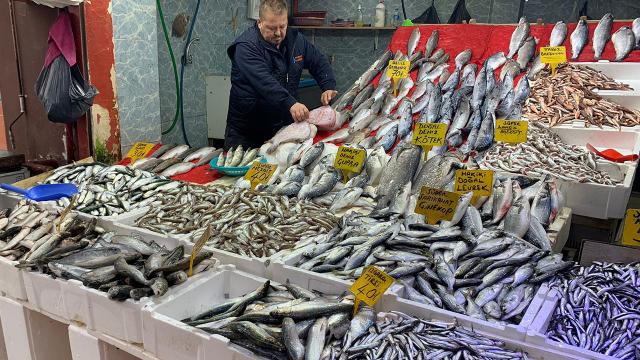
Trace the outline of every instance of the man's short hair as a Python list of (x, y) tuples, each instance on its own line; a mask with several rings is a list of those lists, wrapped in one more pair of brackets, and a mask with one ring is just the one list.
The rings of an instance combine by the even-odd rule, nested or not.
[(288, 12), (288, 5), (286, 0), (262, 0), (259, 9), (259, 16), (262, 20), (267, 10), (268, 10), (277, 15), (282, 14), (284, 12)]

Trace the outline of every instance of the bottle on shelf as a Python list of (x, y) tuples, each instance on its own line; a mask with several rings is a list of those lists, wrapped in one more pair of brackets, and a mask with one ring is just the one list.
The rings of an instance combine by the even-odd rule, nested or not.
[(355, 25), (357, 27), (363, 27), (364, 23), (364, 16), (362, 6), (362, 4), (359, 4), (358, 7), (358, 13), (356, 18)]
[(394, 11), (393, 17), (392, 20), (392, 26), (397, 27), (401, 25), (400, 14), (399, 10), (397, 7)]
[(380, 0), (378, 4), (375, 9), (375, 17), (374, 26), (377, 27), (384, 27), (385, 25), (386, 10), (384, 2), (384, 0)]

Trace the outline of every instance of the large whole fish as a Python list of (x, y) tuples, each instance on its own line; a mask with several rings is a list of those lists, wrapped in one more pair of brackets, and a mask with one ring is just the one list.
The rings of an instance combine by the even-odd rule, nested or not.
[(636, 41), (635, 37), (631, 28), (627, 26), (623, 26), (615, 32), (612, 36), (612, 40), (616, 52), (616, 56), (615, 61), (623, 61), (630, 53), (634, 49), (636, 45)]
[(607, 12), (599, 22), (594, 32), (593, 40), (594, 60), (600, 60), (603, 52), (607, 43), (611, 37), (611, 31), (613, 23), (613, 15)]
[(588, 36), (589, 32), (586, 20), (581, 19), (578, 22), (576, 27), (572, 33), (570, 39), (572, 51), (572, 60), (576, 60), (588, 42)]
[(554, 26), (551, 33), (549, 46), (561, 46), (564, 42), (566, 38), (568, 30), (566, 24), (562, 21), (558, 21)]
[(526, 18), (527, 17), (521, 17), (516, 28), (512, 34), (509, 46), (509, 51), (506, 58), (511, 58), (517, 53), (520, 48), (525, 42), (529, 36), (530, 26)]
[(305, 122), (295, 122), (283, 128), (276, 133), (273, 138), (268, 141), (267, 153), (273, 153), (281, 144), (291, 142), (302, 142), (308, 139), (315, 137), (317, 130), (315, 125)]

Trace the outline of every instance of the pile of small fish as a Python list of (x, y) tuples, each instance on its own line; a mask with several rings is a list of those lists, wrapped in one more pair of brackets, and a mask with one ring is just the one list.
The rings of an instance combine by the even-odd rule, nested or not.
[[(559, 64), (556, 70), (556, 74), (553, 78), (558, 78), (560, 85), (568, 85), (592, 91), (601, 90), (612, 90), (629, 91), (634, 90), (628, 85), (617, 81), (607, 76), (601, 72), (591, 68), (589, 66), (571, 63)], [(537, 76), (534, 81), (538, 80)]]
[(503, 171), (534, 177), (540, 177), (548, 175), (561, 180), (584, 183), (594, 183), (606, 185), (614, 185), (619, 183), (623, 180), (613, 178), (606, 172), (599, 170), (595, 155), (581, 147), (565, 144), (559, 136), (540, 124), (529, 123), (528, 142), (513, 145), (505, 143), (497, 144), (488, 151), (481, 163), (481, 167), (496, 171)]
[(218, 157), (217, 166), (222, 167), (241, 167), (248, 166), (258, 158), (258, 149), (243, 149), (242, 145), (237, 146), (239, 147), (229, 149), (226, 154), (222, 154)]
[[(110, 166), (98, 163), (78, 164), (64, 166), (54, 170), (44, 183), (73, 183), (79, 186), (79, 192), (75, 197), (73, 209), (88, 214), (98, 216), (107, 216), (120, 214), (151, 205), (163, 196), (177, 191), (181, 184), (145, 171), (121, 165)], [(71, 203), (67, 197), (57, 201), (56, 204), (62, 207), (66, 207)]]
[[(326, 273), (349, 280), (357, 279), (367, 266), (376, 266), (403, 283), (409, 299), (486, 320), (505, 320), (514, 319), (528, 307), (539, 285), (567, 267), (572, 267), (572, 263), (562, 261), (562, 255), (549, 255), (550, 245), (546, 232), (535, 216), (531, 216), (525, 196), (520, 197), (516, 204), (505, 210), (506, 206), (499, 207), (495, 217), (504, 216), (504, 229), (484, 229), (480, 212), (469, 204), (471, 196), (462, 200), (452, 222), (445, 222), (440, 226), (434, 226), (406, 219), (383, 218), (377, 219), (353, 213), (347, 214), (341, 221), (339, 226), (327, 233), (300, 242), (292, 252), (290, 259), (297, 259), (294, 265), (302, 269), (322, 273)], [(496, 195), (500, 202), (507, 198), (503, 195)]]
[(507, 349), (504, 342), (493, 339), (464, 328), (457, 324), (438, 321), (428, 321), (395, 311), (384, 315), (384, 320), (369, 319), (359, 331), (350, 336), (345, 337), (342, 342), (334, 341), (330, 354), (342, 354), (339, 359), (343, 360), (350, 359), (476, 359), (482, 360), (489, 359), (528, 359), (523, 351)]
[(640, 298), (640, 265), (637, 263), (625, 266), (616, 264), (596, 262), (588, 267), (577, 266), (552, 282), (551, 286), (558, 290), (560, 297), (559, 302), (546, 332), (550, 339), (606, 355), (618, 359), (638, 359), (640, 354), (640, 307), (638, 302)]
[(294, 200), (284, 196), (279, 196), (231, 187), (206, 187), (183, 185), (179, 192), (172, 194), (166, 194), (160, 199), (160, 203), (151, 207), (147, 213), (136, 221), (136, 226), (157, 232), (171, 234), (190, 234), (189, 239), (195, 243), (211, 225), (212, 233), (206, 245), (250, 257), (268, 257), (282, 250), (290, 248), (300, 239), (326, 232), (334, 227), (337, 221), (333, 214), (314, 203)]
[(149, 157), (137, 160), (131, 167), (169, 177), (179, 175), (191, 171), (193, 168), (207, 164), (213, 159), (222, 153), (222, 149), (217, 149), (212, 147), (192, 148), (186, 145), (165, 144), (160, 147)]
[[(640, 125), (640, 110), (631, 110), (611, 101), (604, 99), (590, 89), (596, 82), (593, 78), (589, 78), (588, 82), (584, 81), (579, 77), (573, 75), (574, 71), (581, 72), (587, 67), (571, 65), (565, 65), (556, 70), (556, 75), (552, 77), (549, 70), (542, 71), (533, 85), (532, 93), (527, 102), (524, 113), (528, 120), (542, 122), (554, 126), (579, 120), (583, 121), (586, 127), (593, 126), (631, 127)], [(590, 85), (585, 87), (585, 82)]]
[[(353, 311), (353, 296), (342, 298), (332, 298), (320, 296), (299, 286), (289, 284), (282, 286), (273, 284), (268, 281), (254, 291), (214, 306), (201, 314), (197, 314), (181, 321), (210, 333), (224, 336), (234, 343), (253, 352), (258, 355), (268, 359), (314, 360), (329, 359), (324, 355), (329, 345), (324, 343), (334, 339), (340, 340), (345, 336), (355, 338), (368, 329), (375, 320), (375, 314), (371, 308), (363, 307), (352, 321), (350, 318)], [(359, 319), (366, 317), (366, 321)]]
[[(17, 267), (37, 269), (57, 277), (81, 281), (84, 285), (106, 291), (110, 299), (123, 300), (129, 298), (138, 299), (151, 295), (161, 296), (172, 286), (186, 281), (190, 258), (184, 256), (184, 247), (180, 246), (170, 251), (152, 242), (148, 243), (138, 238), (106, 232), (96, 226), (96, 220), (83, 220), (70, 213), (63, 219), (58, 215), (45, 210), (41, 210), (29, 203), (21, 202), (15, 208), (4, 210), (0, 221), (6, 229), (0, 235), (3, 240), (0, 255), (14, 261), (19, 261)], [(203, 250), (194, 259), (195, 273), (204, 271), (212, 265), (211, 252)]]

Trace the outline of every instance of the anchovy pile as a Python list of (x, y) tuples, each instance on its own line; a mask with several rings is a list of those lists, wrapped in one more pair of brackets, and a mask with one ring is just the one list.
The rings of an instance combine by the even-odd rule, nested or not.
[[(279, 360), (288, 358), (294, 360), (311, 359), (315, 360), (326, 359), (323, 355), (327, 347), (325, 343), (326, 339), (342, 339), (345, 334), (352, 333), (357, 326), (357, 317), (350, 321), (353, 310), (353, 298), (349, 296), (345, 298), (336, 299), (319, 296), (312, 292), (297, 286), (289, 284), (282, 286), (273, 284), (268, 281), (257, 289), (245, 295), (214, 306), (200, 314), (196, 314), (182, 321), (209, 333), (224, 336), (234, 343), (268, 359)], [(371, 320), (375, 321), (375, 314), (371, 308), (365, 307), (359, 313), (366, 312)], [(371, 322), (366, 322), (367, 329)]]
[(584, 183), (596, 183), (606, 185), (615, 185), (622, 181), (613, 178), (606, 172), (599, 170), (594, 154), (580, 147), (564, 143), (558, 135), (536, 123), (529, 123), (528, 142), (513, 145), (505, 143), (497, 144), (486, 153), (481, 166), (490, 170), (517, 173), (532, 177), (540, 177), (548, 175), (561, 180)]
[(200, 238), (209, 225), (213, 231), (206, 245), (250, 257), (268, 257), (282, 250), (290, 248), (300, 239), (326, 232), (335, 226), (337, 220), (334, 215), (321, 207), (310, 202), (293, 200), (283, 196), (272, 195), (233, 187), (203, 187), (184, 184), (179, 192), (168, 194), (159, 199), (160, 203), (151, 207), (147, 213), (136, 221), (137, 226), (160, 233), (175, 234), (190, 234), (189, 239), (194, 242)]
[(640, 111), (630, 109), (603, 98), (589, 89), (594, 83), (598, 83), (598, 77), (588, 79), (585, 87), (585, 80), (578, 76), (573, 75), (573, 71), (584, 72), (591, 75), (597, 71), (584, 71), (586, 67), (571, 65), (565, 65), (556, 70), (555, 76), (551, 76), (550, 70), (544, 70), (534, 83), (531, 94), (525, 106), (524, 114), (529, 121), (541, 122), (554, 126), (572, 122), (576, 120), (584, 121), (586, 127), (590, 126), (630, 127), (640, 125)]
[[(483, 359), (527, 359), (527, 355), (519, 350), (508, 349), (504, 342), (495, 340), (462, 327), (454, 323), (447, 323), (439, 321), (428, 321), (398, 312), (392, 312), (385, 316), (384, 320), (364, 327), (352, 337), (346, 336), (342, 342), (334, 341), (329, 354), (341, 354), (340, 360), (353, 359), (373, 360), (378, 359)], [(333, 359), (337, 357), (327, 357)]]
[(165, 144), (156, 150), (151, 156), (138, 160), (133, 163), (132, 167), (142, 170), (147, 171), (168, 177), (179, 175), (191, 171), (193, 168), (207, 164), (213, 159), (222, 153), (222, 149), (216, 149), (212, 147), (190, 148), (186, 145)]
[[(120, 165), (110, 166), (98, 163), (89, 164), (74, 164), (61, 167), (55, 170), (44, 182), (49, 184), (54, 183), (73, 183), (79, 186), (79, 192), (75, 197), (74, 210), (97, 216), (108, 216), (121, 214), (150, 205), (159, 198), (174, 191), (180, 186), (180, 182), (175, 182), (148, 172)], [(56, 202), (60, 207), (66, 207), (71, 203), (67, 197)]]
[(620, 359), (640, 359), (640, 267), (638, 263), (626, 266), (608, 263), (596, 262), (588, 267), (575, 266), (572, 270), (552, 281), (551, 286), (559, 291), (560, 298), (546, 333), (550, 339)]
[[(12, 261), (21, 260), (35, 260), (42, 256), (42, 252), (47, 252), (56, 247), (55, 243), (59, 240), (54, 238), (53, 242), (49, 242), (49, 238), (53, 237), (54, 227), (60, 223), (59, 216), (55, 213), (44, 210), (32, 203), (21, 201), (12, 209), (5, 209), (0, 212), (0, 255)], [(68, 219), (73, 218), (69, 215)]]

